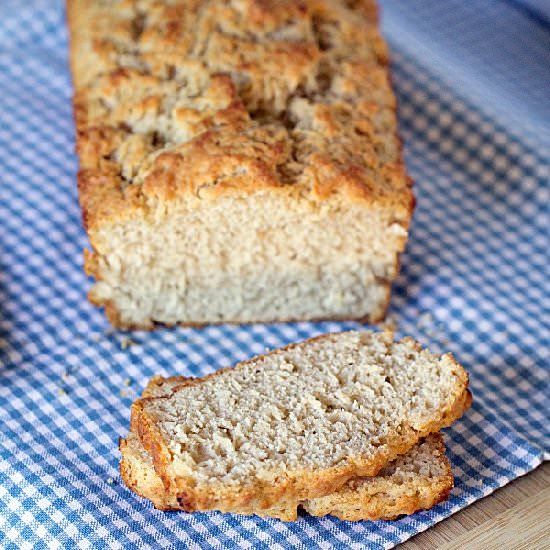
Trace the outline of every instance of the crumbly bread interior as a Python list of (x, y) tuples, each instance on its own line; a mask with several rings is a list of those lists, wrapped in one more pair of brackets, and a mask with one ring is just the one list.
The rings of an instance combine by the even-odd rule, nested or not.
[(96, 260), (103, 276), (92, 292), (93, 299), (101, 303), (115, 302), (122, 321), (131, 325), (146, 326), (152, 321), (173, 324), (183, 320), (201, 324), (230, 321), (247, 322), (267, 322), (280, 319), (360, 318), (370, 313), (376, 320), (383, 316), (389, 293), (389, 284), (396, 274), (396, 250), (401, 250), (407, 233), (402, 226), (392, 222), (393, 214), (390, 209), (369, 210), (359, 206), (341, 206), (321, 211), (296, 201), (266, 193), (261, 193), (249, 198), (227, 197), (200, 210), (183, 208), (181, 204), (171, 203), (164, 216), (146, 223), (139, 219), (108, 227), (100, 232), (102, 255)]
[(184, 494), (187, 509), (235, 509), (262, 496), (257, 508), (269, 508), (285, 499), (295, 509), (299, 501), (332, 493), (351, 477), (375, 475), (384, 464), (410, 449), (420, 438), (449, 424), (458, 417), (469, 404), (466, 373), (450, 355), (437, 356), (422, 348), (410, 338), (395, 343), (389, 333), (349, 332), (328, 335), (281, 349), (202, 379), (182, 382), (167, 397), (145, 398), (135, 402), (132, 414), (132, 425), (140, 437), (167, 489), (175, 494)]
[(388, 436), (401, 432), (405, 425), (419, 430), (452, 403), (463, 371), (450, 356), (439, 357), (426, 350), (418, 350), (411, 339), (395, 343), (380, 333), (350, 332), (331, 335), (277, 351), (219, 373), (198, 383), (183, 386), (165, 399), (143, 400), (143, 410), (153, 419), (170, 451), (181, 465), (191, 469), (196, 483), (216, 481), (226, 484), (240, 484), (243, 479), (266, 475), (273, 471), (305, 468), (326, 469), (346, 463), (352, 457), (372, 457), (387, 444)]
[(105, 308), (112, 323), (121, 326), (151, 327), (155, 322), (188, 324), (363, 317), (376, 321), (383, 316), (399, 255), (405, 245), (413, 200), (396, 131), (395, 100), (388, 77), (386, 46), (378, 30), (375, 2), (251, 0), (221, 3), (202, 0), (174, 0), (168, 4), (152, 0), (90, 2), (86, 0), (69, 0), (68, 5), (80, 164), (79, 190), (84, 220), (93, 250), (86, 258), (87, 272), (97, 280), (89, 298)]

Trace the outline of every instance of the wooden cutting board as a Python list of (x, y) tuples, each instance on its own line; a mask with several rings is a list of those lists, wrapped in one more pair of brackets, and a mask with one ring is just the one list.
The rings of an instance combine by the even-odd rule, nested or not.
[(479, 501), (399, 546), (401, 550), (550, 550), (550, 462), (540, 465), (536, 470), (500, 489), (491, 495)]

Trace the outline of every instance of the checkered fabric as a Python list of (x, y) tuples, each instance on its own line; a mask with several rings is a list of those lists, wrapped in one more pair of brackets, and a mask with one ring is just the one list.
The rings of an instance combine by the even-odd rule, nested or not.
[(550, 314), (549, 265), (550, 34), (543, 2), (512, 0), (465, 2), (458, 0), (383, 1), (384, 29), (392, 50), (394, 83), (400, 102), (400, 122), (408, 166), (415, 181), (418, 205), (402, 270), (394, 289), (390, 315), (402, 334), (410, 334), (437, 352), (451, 350), (470, 373), (475, 404), (445, 435), (457, 482), (450, 499), (431, 510), (392, 522), (348, 522), (304, 515), (295, 524), (227, 514), (161, 513), (125, 488), (119, 480), (117, 438), (128, 430), (130, 404), (153, 373), (202, 375), (273, 347), (329, 331), (357, 328), (357, 323), (305, 323), (177, 329), (127, 335), (108, 331), (106, 321), (84, 298), (89, 284), (82, 271), (82, 250), (87, 244), (77, 203), (71, 94), (63, 4), (58, 0), (0, 0), (0, 427), (0, 546), (7, 548), (308, 548), (390, 548), (536, 467), (550, 450), (549, 383)]

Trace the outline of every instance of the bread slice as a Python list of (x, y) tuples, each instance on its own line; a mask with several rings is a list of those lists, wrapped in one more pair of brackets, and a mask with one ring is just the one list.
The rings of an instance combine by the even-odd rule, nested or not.
[(386, 46), (378, 29), (375, 1), (291, 0), (250, 0), (246, 2), (207, 2), (203, 0), (143, 0), (139, 2), (67, 0), (77, 135), (79, 199), (92, 250), (85, 255), (86, 270), (96, 281), (89, 295), (93, 303), (103, 307), (115, 326), (152, 328), (157, 323), (176, 324), (366, 318), (375, 323), (383, 317), (398, 268), (398, 257), (406, 243), (414, 199), (403, 162), (395, 112), (396, 104), (389, 77)]
[(175, 496), (179, 508), (189, 511), (200, 510), (247, 511), (261, 515), (276, 507), (286, 519), (295, 518), (297, 507), (301, 502), (333, 493), (352, 478), (376, 475), (388, 462), (407, 452), (422, 438), (453, 422), (469, 405), (471, 398), (467, 388), (467, 375), (450, 354), (435, 356), (408, 337), (397, 343), (387, 333), (350, 332), (327, 335), (280, 349), (201, 379), (183, 380), (164, 397), (147, 397), (137, 400), (132, 407), (131, 428), (150, 457), (166, 494)]
[[(299, 504), (311, 514), (316, 516), (333, 515), (342, 519), (354, 521), (361, 520), (392, 519), (400, 515), (413, 513), (422, 509), (428, 509), (446, 499), (453, 486), (453, 478), (450, 464), (445, 454), (442, 434), (436, 432), (417, 444), (407, 453), (385, 467), (374, 477), (352, 478), (332, 494), (304, 501)], [(122, 478), (127, 486), (139, 495), (150, 500), (158, 510), (181, 510), (175, 495), (167, 494), (161, 479), (155, 472), (151, 458), (145, 450), (136, 434), (131, 431), (128, 436), (120, 441), (121, 458), (120, 469)], [(187, 378), (176, 376), (171, 378), (154, 377), (144, 390), (142, 397), (159, 397), (169, 395), (171, 391), (184, 382)], [(282, 507), (262, 510), (262, 515), (285, 520), (295, 520), (294, 515)], [(255, 510), (249, 508), (232, 511), (241, 514), (254, 514)]]
[(429, 509), (447, 499), (453, 487), (453, 479), (450, 462), (446, 456), (442, 433), (436, 433), (428, 436), (405, 454), (400, 456), (381, 470), (376, 476), (353, 478), (336, 491), (328, 495), (304, 501), (301, 506), (310, 514), (316, 516), (332, 515), (344, 520), (352, 521), (369, 520), (390, 520), (422, 510)]

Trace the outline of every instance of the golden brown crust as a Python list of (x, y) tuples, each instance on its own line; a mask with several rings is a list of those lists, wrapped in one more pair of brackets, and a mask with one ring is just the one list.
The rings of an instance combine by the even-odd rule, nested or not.
[(357, 510), (350, 506), (348, 509), (329, 514), (341, 519), (349, 521), (378, 520), (394, 520), (403, 515), (409, 515), (421, 510), (427, 510), (448, 499), (453, 486), (452, 476), (450, 476), (450, 481), (442, 481), (425, 490), (413, 495), (409, 495), (398, 497), (390, 505), (384, 496), (374, 497), (366, 508)]
[[(157, 375), (151, 378), (142, 393), (142, 398), (166, 396), (172, 391), (181, 385), (192, 379), (191, 377), (179, 376), (174, 376), (167, 378)], [(169, 383), (171, 389), (167, 390), (167, 382)]]
[[(144, 477), (143, 472), (136, 471), (137, 461), (129, 456), (131, 451), (129, 449), (130, 445), (128, 439), (120, 438), (119, 443), (119, 449), (122, 456), (119, 467), (122, 479), (126, 486), (139, 495), (151, 500), (157, 509), (168, 511), (174, 509), (177, 503), (166, 494), (161, 479), (154, 472), (152, 468)], [(141, 479), (145, 477), (145, 482)]]
[[(396, 132), (394, 99), (389, 82), (386, 47), (376, 26), (376, 3), (366, 0), (351, 6), (319, 0), (302, 2), (249, 0), (240, 9), (202, 1), (182, 0), (167, 8), (154, 1), (120, 2), (103, 6), (83, 0), (68, 0), (68, 19), (71, 38), (71, 64), (75, 88), (74, 104), (81, 169), (79, 177), (82, 205), (89, 228), (109, 219), (119, 220), (146, 205), (148, 196), (168, 200), (183, 195), (196, 196), (205, 183), (223, 177), (200, 198), (214, 198), (225, 192), (249, 193), (266, 186), (294, 193), (296, 184), (309, 190), (313, 198), (323, 200), (342, 190), (352, 199), (375, 203), (390, 201), (411, 210), (412, 201)], [(299, 172), (304, 176), (286, 186), (285, 178), (293, 171), (291, 154), (306, 140), (308, 153), (300, 162)], [(291, 129), (292, 100), (303, 100), (303, 109), (311, 110), (312, 119)], [(143, 187), (132, 202), (124, 194), (128, 184)], [(234, 164), (243, 176), (230, 176)], [(174, 94), (182, 95), (180, 104), (173, 105)], [(158, 116), (167, 118), (166, 125), (153, 119)], [(127, 176), (130, 165), (140, 172)], [(384, 141), (392, 142), (386, 151)]]
[(322, 516), (331, 515), (343, 520), (350, 521), (379, 520), (394, 520), (403, 515), (409, 515), (421, 510), (427, 510), (447, 499), (453, 486), (451, 477), (438, 482), (429, 487), (412, 494), (400, 495), (390, 500), (387, 494), (378, 494), (362, 501), (358, 498), (349, 497), (348, 502), (339, 502), (336, 508), (326, 507), (315, 508), (311, 507), (306, 508), (309, 514), (316, 516)]
[[(223, 511), (251, 508), (257, 510), (282, 505), (286, 508), (292, 508), (292, 503), (325, 495), (334, 492), (351, 478), (361, 476), (375, 476), (384, 465), (410, 450), (419, 440), (450, 425), (461, 416), (471, 404), (472, 396), (468, 389), (468, 375), (450, 353), (447, 358), (453, 361), (458, 379), (457, 388), (447, 407), (443, 408), (431, 421), (418, 428), (407, 425), (402, 426), (401, 433), (387, 436), (385, 446), (380, 448), (374, 456), (367, 459), (360, 457), (350, 457), (344, 466), (332, 467), (324, 470), (284, 472), (267, 481), (255, 480), (252, 485), (231, 487), (196, 486), (193, 480), (181, 476), (173, 477), (170, 468), (172, 460), (168, 443), (163, 437), (152, 418), (144, 408), (150, 398), (137, 399), (132, 406), (131, 430), (137, 433), (144, 448), (152, 458), (155, 470), (169, 493), (174, 494), (185, 511), (203, 511), (215, 509)], [(201, 384), (231, 369), (238, 368), (258, 360), (255, 358), (235, 366), (221, 369), (202, 378), (185, 380), (180, 387)], [(300, 344), (291, 344), (279, 350), (274, 350), (267, 355), (294, 348)], [(310, 342), (327, 338), (332, 335), (323, 335), (310, 339)], [(412, 342), (419, 349), (420, 345), (409, 337), (402, 340)]]

